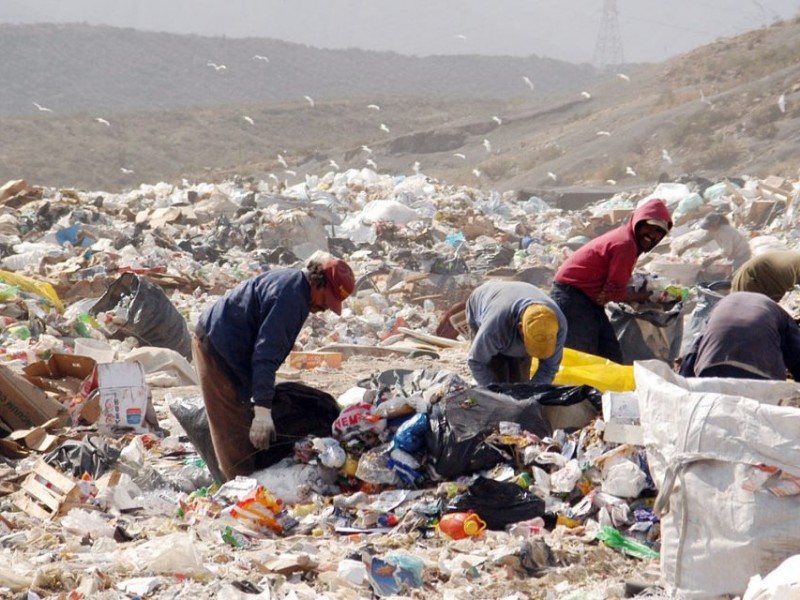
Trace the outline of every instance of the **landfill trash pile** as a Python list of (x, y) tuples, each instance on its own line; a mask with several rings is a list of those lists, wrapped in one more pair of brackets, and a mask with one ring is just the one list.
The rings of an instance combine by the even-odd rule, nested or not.
[[(732, 260), (713, 240), (688, 249), (668, 241), (693, 234), (707, 214), (721, 214), (746, 237), (752, 253), (800, 248), (800, 183), (776, 178), (687, 179), (623, 193), (570, 212), (532, 198), (446, 185), (420, 174), (401, 178), (364, 169), (329, 173), (294, 186), (237, 179), (218, 184), (147, 185), (121, 194), (40, 188), (18, 179), (0, 187), (0, 354), (0, 596), (34, 598), (371, 598), (375, 597), (486, 598), (601, 598), (631, 596), (642, 588), (665, 594), (674, 588), (695, 597), (745, 593), (760, 594), (771, 585), (790, 586), (787, 567), (768, 575), (800, 548), (785, 517), (798, 501), (800, 462), (790, 437), (800, 390), (793, 382), (705, 388), (670, 371), (732, 272)], [(284, 445), (282, 459), (270, 468), (221, 484), (191, 359), (190, 333), (202, 309), (237, 283), (266, 269), (298, 265), (320, 248), (346, 259), (357, 276), (356, 288), (339, 318), (329, 313), (312, 314), (278, 375), (284, 394), (307, 394), (336, 404), (333, 427)], [(620, 365), (567, 349), (554, 385), (475, 386), (465, 362), (469, 343), (447, 312), (487, 278), (526, 281), (547, 290), (561, 261), (584, 242), (623, 222), (639, 203), (656, 196), (665, 200), (677, 225), (664, 243), (639, 263), (633, 281), (654, 291), (647, 306), (611, 306), (628, 364)], [(753, 522), (697, 524), (721, 506), (734, 513), (740, 505), (754, 506)], [(682, 546), (681, 517), (713, 539)], [(680, 407), (694, 397), (706, 410), (705, 426)], [(738, 483), (729, 495), (722, 484), (698, 498), (695, 481)], [(705, 544), (726, 558), (710, 565), (696, 550)], [(725, 430), (733, 414), (750, 424), (747, 434)], [(779, 557), (768, 550), (781, 531), (790, 538)], [(800, 313), (797, 293), (781, 301), (792, 314)], [(690, 432), (699, 447), (674, 445)]]

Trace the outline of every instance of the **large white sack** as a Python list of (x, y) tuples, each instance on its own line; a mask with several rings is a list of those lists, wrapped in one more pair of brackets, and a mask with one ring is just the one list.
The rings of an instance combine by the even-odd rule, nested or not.
[(800, 392), (800, 385), (788, 382), (680, 377), (661, 361), (635, 362), (634, 373), (640, 406), (644, 442), (652, 475), (660, 493), (655, 506), (661, 517), (661, 570), (665, 583), (689, 598), (704, 598), (728, 594), (741, 595), (754, 575), (766, 575), (788, 557), (800, 552), (800, 521), (792, 517), (800, 512), (800, 495), (780, 497), (766, 491), (747, 491), (746, 482), (757, 472), (760, 465), (776, 467), (794, 476), (800, 475), (800, 409), (775, 405), (783, 399), (796, 398)]

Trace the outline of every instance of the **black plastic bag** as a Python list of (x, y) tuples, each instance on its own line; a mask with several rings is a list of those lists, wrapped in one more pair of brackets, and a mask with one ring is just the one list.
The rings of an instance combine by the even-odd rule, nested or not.
[(186, 434), (198, 454), (202, 458), (215, 481), (222, 482), (227, 481), (219, 467), (214, 450), (209, 428), (206, 410), (201, 395), (180, 397), (170, 402), (169, 407)]
[(467, 492), (456, 497), (451, 505), (447, 507), (446, 512), (453, 512), (474, 511), (487, 524), (487, 528), (491, 530), (504, 530), (507, 525), (518, 522), (545, 516), (545, 504), (544, 500), (513, 482), (502, 482), (479, 476), (469, 487)]
[(482, 388), (471, 388), (445, 396), (441, 401), (433, 405), (429, 419), (429, 428), (425, 438), (431, 463), (439, 475), (448, 479), (479, 471), (510, 459), (506, 454), (494, 446), (485, 442), (485, 438), (495, 431), (498, 421), (516, 422), (524, 429), (540, 437), (546, 437), (552, 434), (550, 424), (543, 415), (541, 405), (535, 400), (516, 400), (510, 396)]
[(490, 384), (489, 389), (501, 392), (517, 399), (532, 399), (537, 401), (542, 407), (543, 414), (550, 424), (553, 430), (560, 429), (570, 432), (583, 428), (602, 413), (602, 393), (596, 388), (586, 385), (579, 386), (519, 383)]
[(272, 415), (277, 431), (277, 440), (271, 444), (269, 449), (258, 453), (255, 460), (257, 469), (265, 468), (292, 454), (296, 442), (308, 436), (321, 437), (331, 437), (333, 423), (339, 415), (339, 408), (334, 397), (325, 392), (301, 383), (293, 382), (282, 382), (275, 385), (275, 396), (273, 400)]
[[(272, 411), (272, 416), (278, 433), (276, 441), (272, 443), (268, 450), (259, 452), (256, 456), (256, 468), (261, 469), (276, 463), (292, 453), (296, 442), (310, 435), (317, 437), (331, 437), (332, 425), (339, 414), (339, 409), (334, 398), (330, 394), (303, 384), (292, 382), (283, 382), (276, 385)], [(204, 403), (201, 396), (180, 398), (170, 403), (169, 407), (193, 444), (198, 454), (202, 457), (215, 480), (221, 482), (227, 481), (219, 468), (212, 442)]]
[(89, 314), (95, 316), (100, 313), (111, 311), (127, 302), (127, 320), (111, 337), (115, 339), (123, 339), (129, 336), (136, 338), (142, 345), (169, 348), (174, 350), (191, 362), (191, 339), (186, 320), (174, 306), (161, 287), (142, 278), (131, 272), (126, 272), (110, 284), (103, 296), (89, 309)]
[(78, 479), (87, 473), (95, 480), (101, 477), (113, 463), (117, 461), (120, 455), (120, 450), (110, 446), (104, 439), (98, 436), (87, 435), (83, 440), (67, 440), (43, 458), (46, 463), (66, 473), (70, 473)]
[(629, 365), (638, 360), (658, 359), (671, 364), (679, 356), (683, 334), (683, 304), (679, 301), (670, 310), (652, 309), (636, 310), (627, 304), (608, 303), (609, 318), (623, 352), (623, 364)]

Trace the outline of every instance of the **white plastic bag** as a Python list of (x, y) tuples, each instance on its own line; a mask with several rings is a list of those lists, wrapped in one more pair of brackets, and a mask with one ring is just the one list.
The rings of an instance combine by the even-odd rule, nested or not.
[(800, 552), (800, 522), (792, 517), (800, 511), (800, 496), (779, 497), (765, 490), (748, 491), (746, 483), (756, 466), (767, 465), (796, 476), (800, 473), (800, 409), (775, 405), (782, 399), (796, 397), (800, 388), (796, 383), (737, 379), (681, 378), (660, 361), (635, 362), (634, 371), (640, 405), (643, 433), (650, 469), (659, 492), (655, 508), (661, 517), (661, 571), (666, 583), (688, 598), (742, 594), (752, 576), (769, 572), (790, 555)]

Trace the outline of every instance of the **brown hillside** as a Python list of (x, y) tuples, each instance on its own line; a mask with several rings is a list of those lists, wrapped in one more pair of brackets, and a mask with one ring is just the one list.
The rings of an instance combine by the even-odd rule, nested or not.
[[(160, 180), (193, 179), (211, 180), (236, 174), (265, 178), (272, 176), (295, 183), (307, 175), (364, 166), (370, 158), (382, 172), (409, 173), (416, 162), (425, 174), (451, 183), (540, 194), (566, 186), (634, 186), (687, 174), (712, 178), (728, 175), (796, 175), (800, 134), (800, 22), (793, 21), (719, 41), (665, 63), (626, 70), (626, 79), (612, 71), (593, 84), (577, 85), (562, 94), (473, 99), (467, 92), (450, 96), (375, 94), (353, 85), (352, 94), (314, 98), (314, 107), (301, 97), (277, 102), (234, 103), (189, 109), (90, 110), (1, 117), (0, 180), (23, 177), (37, 184), (115, 190)], [(278, 153), (286, 158), (288, 169), (278, 163)], [(110, 127), (94, 120), (96, 116), (108, 119)], [(783, 94), (785, 105), (782, 113), (777, 100)], [(381, 110), (366, 108), (374, 102)]]

